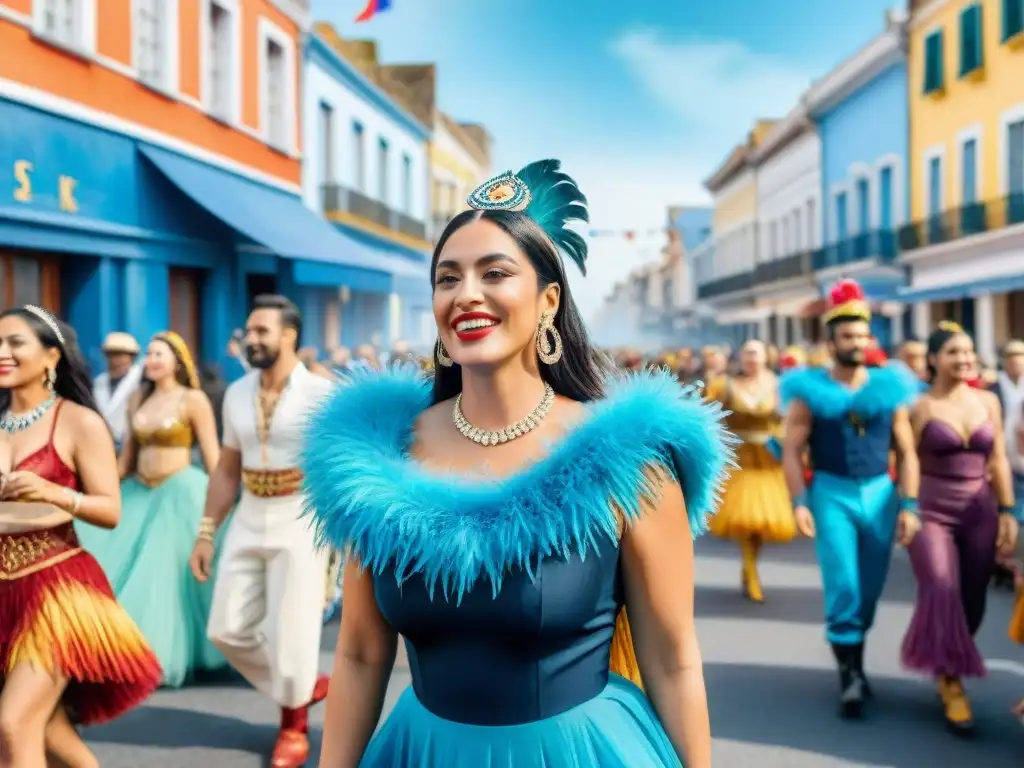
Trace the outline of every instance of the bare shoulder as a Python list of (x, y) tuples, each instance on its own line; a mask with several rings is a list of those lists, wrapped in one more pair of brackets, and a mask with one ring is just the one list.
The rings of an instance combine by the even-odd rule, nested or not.
[(912, 420), (916, 422), (926, 419), (931, 412), (932, 406), (932, 396), (926, 392), (916, 399), (910, 408), (910, 415)]
[(996, 393), (986, 389), (977, 389), (973, 390), (981, 402), (989, 412), (990, 414), (997, 415), (1001, 413), (1001, 404), (999, 398)]
[(417, 418), (413, 428), (413, 432), (417, 441), (428, 439), (439, 434), (452, 423), (452, 414), (454, 406), (454, 398), (430, 405), (422, 411)]
[(104, 419), (98, 412), (79, 404), (65, 400), (60, 413), (60, 420), (65, 427), (75, 430), (76, 435), (80, 432), (88, 433), (97, 430), (105, 434), (109, 431)]

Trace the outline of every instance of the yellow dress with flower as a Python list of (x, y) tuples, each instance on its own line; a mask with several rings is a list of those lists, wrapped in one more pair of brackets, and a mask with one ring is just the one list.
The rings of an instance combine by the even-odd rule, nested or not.
[(728, 479), (718, 511), (710, 520), (709, 529), (713, 535), (737, 541), (743, 556), (743, 586), (749, 597), (759, 602), (763, 599), (757, 568), (757, 555), (763, 542), (787, 542), (796, 537), (797, 531), (790, 498), (781, 465), (766, 445), (768, 438), (781, 436), (781, 418), (777, 412), (777, 397), (752, 403), (739, 392), (730, 378), (720, 377), (709, 382), (706, 392), (707, 399), (718, 401), (730, 412), (726, 419), (727, 427), (743, 441), (737, 446), (736, 459), (739, 468), (734, 470)]

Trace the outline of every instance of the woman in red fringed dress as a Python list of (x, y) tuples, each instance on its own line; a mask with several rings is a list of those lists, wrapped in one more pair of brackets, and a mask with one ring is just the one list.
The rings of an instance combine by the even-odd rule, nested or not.
[(73, 530), (74, 519), (109, 528), (116, 526), (120, 513), (119, 481), (112, 438), (94, 403), (87, 368), (70, 328), (59, 323), (44, 310), (29, 306), (0, 313), (0, 490), (0, 768), (45, 768), (47, 751), (71, 768), (91, 768), (99, 763), (75, 731), (75, 726), (111, 720), (145, 700), (162, 679), (159, 664), (137, 627), (117, 603), (101, 567), (80, 546)]

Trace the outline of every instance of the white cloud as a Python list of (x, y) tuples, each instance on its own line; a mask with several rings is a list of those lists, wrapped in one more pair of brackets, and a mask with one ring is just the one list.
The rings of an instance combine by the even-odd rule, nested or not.
[[(811, 82), (811, 73), (798, 65), (773, 56), (756, 52), (735, 41), (673, 41), (664, 39), (654, 30), (640, 29), (624, 33), (611, 43), (611, 52), (624, 62), (640, 86), (680, 118), (695, 150), (717, 152), (723, 157), (730, 147), (740, 141), (756, 119), (780, 117), (788, 112)], [(715, 157), (704, 171), (713, 172), (712, 164), (722, 157)]]

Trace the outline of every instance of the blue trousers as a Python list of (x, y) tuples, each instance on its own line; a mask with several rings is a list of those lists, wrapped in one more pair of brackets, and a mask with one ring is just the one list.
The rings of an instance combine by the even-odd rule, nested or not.
[(809, 506), (816, 525), (816, 549), (823, 580), (827, 639), (832, 643), (850, 645), (862, 643), (872, 625), (890, 565), (899, 506), (895, 485), (887, 474), (871, 478), (850, 478), (816, 471), (809, 491)]

